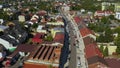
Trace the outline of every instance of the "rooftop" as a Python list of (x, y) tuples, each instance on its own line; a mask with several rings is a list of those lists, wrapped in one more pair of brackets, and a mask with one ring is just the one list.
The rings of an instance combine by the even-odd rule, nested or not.
[(80, 32), (82, 36), (83, 37), (84, 37), (90, 34), (94, 34), (93, 35), (95, 34), (89, 29), (87, 28), (83, 28), (79, 30), (81, 31)]
[(43, 45), (38, 45), (38, 46), (35, 51), (30, 54), (28, 60), (25, 62), (29, 62), (34, 63), (35, 60), (37, 64), (37, 61), (39, 61), (38, 64), (40, 61), (40, 64), (46, 64), (44, 63), (48, 64), (46, 63), (50, 64), (48, 63), (54, 63), (59, 64), (59, 62), (61, 51), (61, 47), (59, 46)]
[(90, 58), (94, 56), (96, 56), (103, 57), (103, 56), (98, 47), (97, 48), (97, 44), (93, 43), (91, 44), (90, 44), (86, 46), (85, 47), (86, 58)]

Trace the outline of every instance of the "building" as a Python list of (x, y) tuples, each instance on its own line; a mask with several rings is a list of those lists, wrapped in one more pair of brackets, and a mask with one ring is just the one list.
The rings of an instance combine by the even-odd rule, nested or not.
[(82, 29), (81, 27), (80, 32), (83, 38), (89, 36), (96, 40), (96, 35), (95, 37), (94, 32), (86, 27), (83, 28)]
[(120, 3), (115, 3), (115, 10), (113, 11), (118, 12), (120, 11)]
[(49, 66), (52, 66), (54, 68), (59, 68), (59, 62), (61, 51), (61, 45), (54, 46), (50, 45), (39, 45), (39, 46), (35, 51), (30, 54), (28, 60), (27, 59), (24, 63), (24, 68), (49, 68)]
[(8, 30), (8, 26), (0, 25), (0, 33), (1, 31), (4, 32), (7, 28)]
[(18, 18), (19, 22), (25, 22), (25, 16), (23, 15), (19, 15)]
[(115, 12), (115, 18), (119, 20), (120, 20), (120, 12)]
[(42, 43), (45, 36), (45, 34), (43, 33), (37, 33), (32, 39), (33, 44), (34, 43), (38, 43), (41, 44)]
[(103, 2), (101, 3), (102, 5), (102, 11), (107, 10), (111, 4), (112, 3), (107, 2)]

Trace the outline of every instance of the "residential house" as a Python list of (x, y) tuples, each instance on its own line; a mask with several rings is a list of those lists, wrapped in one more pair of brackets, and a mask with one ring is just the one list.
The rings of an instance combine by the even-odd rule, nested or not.
[(41, 10), (36, 13), (40, 16), (44, 16), (47, 15), (47, 11), (43, 10)]
[(94, 56), (92, 57), (87, 59), (88, 61), (88, 66), (89, 64), (88, 68), (109, 68), (107, 62), (102, 58), (98, 56)]
[(64, 23), (59, 21), (60, 22), (47, 22), (46, 26), (47, 25), (51, 25), (58, 26), (64, 26)]
[(23, 15), (19, 15), (18, 18), (19, 22), (25, 22), (25, 16)]
[(36, 15), (33, 15), (31, 19), (30, 19), (33, 25), (33, 23), (38, 23), (39, 16), (35, 14)]
[(11, 65), (12, 63), (12, 65), (16, 63), (15, 61), (16, 61), (21, 57), (25, 57), (26, 55), (26, 59), (29, 55), (30, 54), (37, 49), (38, 46), (36, 45), (24, 44), (20, 44), (14, 51), (13, 53), (8, 56), (7, 55), (7, 60), (11, 61), (10, 62)]
[(93, 43), (92, 44), (86, 45), (85, 48), (86, 58), (89, 58), (95, 56), (103, 57), (103, 56), (98, 47), (97, 44)]
[[(106, 45), (106, 46), (103, 46), (104, 50), (107, 46), (108, 49), (108, 55), (112, 55), (117, 52), (116, 51), (117, 46), (114, 46), (107, 43), (102, 43)], [(98, 43), (98, 47), (102, 46), (103, 45), (99, 45)]]
[(120, 12), (115, 12), (115, 18), (119, 20), (120, 20)]
[(46, 35), (47, 31), (47, 30), (42, 28), (46, 27), (43, 25), (39, 25), (36, 30), (37, 30), (38, 33), (45, 33)]
[(1, 24), (5, 21), (3, 19), (0, 19), (0, 24)]
[(94, 13), (94, 17), (97, 18), (101, 19), (102, 17), (107, 16), (113, 15), (113, 12), (111, 11), (97, 11)]
[(53, 27), (55, 28), (51, 29), (51, 33), (53, 38), (54, 38), (57, 32), (64, 32), (64, 28), (58, 27)]
[(113, 11), (118, 12), (120, 11), (120, 3), (115, 3), (115, 10)]
[(8, 26), (0, 25), (0, 32), (4, 32), (7, 28), (8, 30)]
[[(12, 23), (8, 23), (8, 25), (9, 27), (5, 30), (3, 35), (1, 37), (0, 35), (0, 40), (4, 42), (0, 42), (0, 44), (1, 44), (7, 49), (8, 49), (14, 46), (16, 47), (18, 44), (23, 43), (26, 39), (28, 35), (21, 27), (16, 21), (16, 23), (14, 22), (15, 23), (10, 24)], [(6, 44), (5, 45), (5, 43), (6, 43)]]
[(111, 58), (105, 58), (105, 60), (110, 67), (111, 68), (119, 68), (120, 66), (120, 60), (119, 59), (110, 57)]
[(0, 5), (0, 9), (4, 8), (3, 7), (3, 5)]
[(84, 44), (86, 46), (90, 44), (95, 43), (95, 41), (92, 37), (88, 36), (83, 38)]
[(32, 42), (35, 43), (40, 43), (38, 44), (42, 43), (45, 36), (45, 34), (43, 33), (38, 33), (32, 38)]
[(62, 32), (56, 32), (55, 36), (53, 41), (56, 42), (63, 44), (64, 44), (64, 33)]
[(87, 36), (89, 36), (96, 40), (96, 36), (95, 36), (93, 31), (92, 31), (86, 27), (85, 28), (81, 28), (80, 31), (81, 35), (83, 38)]
[(108, 2), (102, 2), (101, 5), (102, 3), (101, 7), (102, 5), (102, 11), (109, 9), (107, 8), (112, 4)]
[(74, 19), (76, 23), (80, 23), (82, 19), (80, 18), (82, 17), (76, 16), (75, 15)]

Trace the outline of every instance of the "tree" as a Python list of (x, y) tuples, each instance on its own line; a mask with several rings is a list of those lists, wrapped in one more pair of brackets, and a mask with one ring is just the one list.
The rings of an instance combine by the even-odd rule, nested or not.
[(105, 56), (108, 56), (108, 48), (107, 45), (103, 52), (104, 57)]
[(49, 68), (53, 68), (53, 66), (51, 65), (49, 65)]
[(107, 24), (109, 20), (109, 18), (107, 17), (102, 17), (101, 21), (102, 23)]
[(99, 42), (103, 43), (105, 39), (104, 35), (102, 34), (101, 33), (99, 37), (97, 37), (97, 42)]
[(114, 33), (116, 33), (120, 34), (120, 27), (115, 28), (114, 31), (113, 29)]
[(117, 54), (120, 54), (120, 46), (117, 46), (116, 51)]
[(44, 40), (47, 41), (53, 41), (53, 39), (52, 35), (48, 35), (47, 38), (46, 36)]
[(114, 39), (112, 30), (108, 27), (108, 28), (105, 29), (105, 42), (108, 43), (113, 41), (113, 39)]
[(115, 39), (114, 44), (117, 46), (116, 53), (120, 54), (120, 35), (117, 35), (119, 36)]
[(114, 20), (115, 19), (114, 15), (110, 15), (109, 18), (109, 19)]
[(100, 50), (103, 54), (103, 49), (104, 49), (103, 45), (100, 45)]

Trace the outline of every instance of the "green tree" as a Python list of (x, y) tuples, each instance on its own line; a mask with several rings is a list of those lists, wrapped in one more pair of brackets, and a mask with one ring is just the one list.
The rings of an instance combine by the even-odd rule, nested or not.
[(108, 48), (107, 45), (103, 52), (104, 57), (105, 56), (108, 56)]
[(100, 34), (99, 38), (98, 36), (97, 38), (97, 42), (99, 42), (103, 43), (105, 40), (105, 38), (103, 34)]
[(114, 20), (115, 19), (114, 15), (110, 15), (109, 18), (109, 19)]
[(116, 33), (120, 34), (120, 27), (115, 28), (114, 31), (113, 29), (114, 33)]
[(108, 27), (108, 28), (105, 29), (105, 42), (108, 43), (113, 41), (113, 39), (114, 39), (112, 30)]
[(51, 65), (49, 65), (49, 68), (53, 68), (53, 66)]
[(120, 35), (117, 35), (119, 36), (115, 39), (114, 44), (117, 46), (116, 53), (120, 54)]
[(109, 18), (107, 17), (102, 17), (101, 22), (105, 24), (107, 24), (109, 22)]
[(52, 35), (48, 35), (47, 38), (46, 36), (44, 40), (47, 41), (53, 41), (53, 39)]
[(104, 49), (103, 45), (100, 45), (100, 50), (103, 54), (103, 49)]

